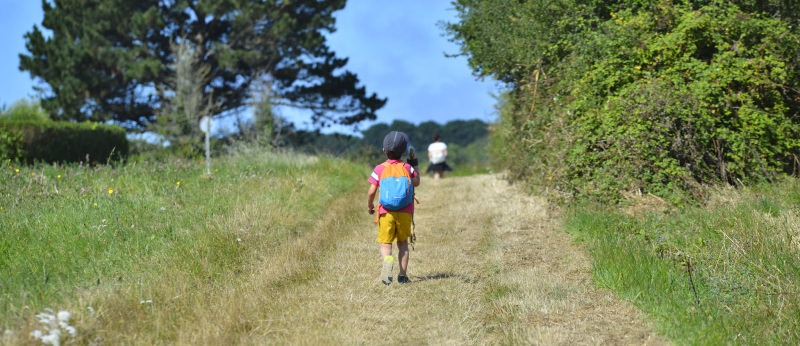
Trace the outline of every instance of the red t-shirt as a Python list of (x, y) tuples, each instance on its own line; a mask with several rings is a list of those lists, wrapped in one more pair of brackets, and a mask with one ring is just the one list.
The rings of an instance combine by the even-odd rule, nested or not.
[[(386, 166), (380, 165), (376, 166), (369, 178), (369, 182), (374, 185), (379, 186), (380, 184), (379, 180), (382, 172)], [(417, 171), (407, 163), (404, 163), (404, 167), (409, 173), (412, 179), (418, 176)], [(396, 211), (397, 212), (414, 213), (414, 202), (412, 201), (409, 205), (401, 209)], [(385, 162), (391, 164), (396, 164), (404, 161), (400, 160), (389, 159)], [(379, 208), (379, 215), (389, 212), (381, 206)]]

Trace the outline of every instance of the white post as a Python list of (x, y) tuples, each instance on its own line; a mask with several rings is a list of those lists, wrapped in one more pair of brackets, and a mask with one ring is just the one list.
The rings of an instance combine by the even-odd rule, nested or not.
[(206, 159), (207, 175), (211, 175), (210, 168), (210, 136), (209, 132), (205, 132), (205, 149)]
[(204, 132), (205, 136), (205, 149), (206, 159), (207, 175), (211, 175), (210, 168), (210, 133), (212, 130), (214, 125), (212, 119), (208, 116), (203, 116), (200, 121), (200, 129)]

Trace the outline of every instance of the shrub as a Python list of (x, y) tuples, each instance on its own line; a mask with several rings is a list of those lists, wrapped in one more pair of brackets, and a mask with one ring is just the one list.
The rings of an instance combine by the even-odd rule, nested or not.
[(745, 1), (681, 1), (647, 2), (632, 0), (613, 2), (565, 2), (563, 8), (546, 7), (544, 1), (506, 2), (501, 6), (491, 1), (456, 1), (462, 22), (448, 26), (453, 38), (460, 41), (476, 73), (493, 76), (508, 85), (495, 129), (503, 133), (493, 135), (496, 149), (514, 176), (575, 196), (617, 201), (627, 190), (652, 193), (678, 202), (698, 196), (699, 186), (709, 184), (748, 184), (774, 180), (777, 176), (800, 173), (800, 59), (800, 32), (791, 18), (796, 18), (791, 6), (777, 6), (775, 16), (760, 15), (764, 9)]
[(53, 162), (76, 162), (80, 161), (95, 162), (106, 162), (106, 160), (116, 160), (126, 157), (129, 151), (125, 130), (117, 126), (92, 123), (83, 123), (40, 121), (5, 121), (0, 123), (0, 128), (20, 132), (22, 139), (23, 159), (28, 162), (38, 161)]
[(20, 159), (24, 156), (23, 141), (21, 132), (7, 129), (0, 128), (0, 158), (12, 159), (15, 160)]
[(42, 109), (39, 101), (31, 101), (23, 98), (15, 102), (5, 111), (0, 111), (0, 120), (15, 121), (33, 120), (46, 121), (51, 119), (48, 113)]

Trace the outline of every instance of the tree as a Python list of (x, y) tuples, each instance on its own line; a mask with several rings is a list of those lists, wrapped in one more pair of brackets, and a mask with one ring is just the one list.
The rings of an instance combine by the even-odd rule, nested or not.
[(42, 109), (41, 104), (38, 100), (29, 100), (24, 98), (14, 102), (7, 110), (5, 107), (0, 108), (0, 120), (14, 121), (15, 120), (27, 120), (50, 121), (50, 116)]
[(736, 184), (770, 180), (779, 175), (800, 173), (800, 38), (798, 2), (783, 0), (608, 0), (535, 0), (522, 2), (509, 0), (456, 0), (460, 21), (446, 26), (452, 40), (458, 42), (476, 74), (493, 77), (507, 84), (498, 122), (492, 126), (502, 133), (493, 137), (504, 142), (494, 145), (516, 177), (526, 177), (540, 185), (561, 189), (568, 195), (616, 199), (626, 190), (649, 192), (677, 200), (701, 184), (725, 183)]
[(114, 120), (130, 128), (144, 129), (155, 120), (155, 114), (163, 114), (171, 92), (175, 94), (175, 65), (179, 58), (172, 46), (182, 43), (197, 56), (194, 68), (209, 70), (200, 88), (210, 106), (209, 113), (218, 117), (247, 105), (250, 85), (264, 79), (271, 81), (274, 104), (305, 108), (313, 112), (312, 120), (320, 126), (334, 124), (353, 125), (363, 120), (375, 118), (375, 111), (383, 106), (387, 100), (367, 93), (355, 74), (342, 70), (348, 60), (336, 57), (326, 44), (324, 33), (335, 31), (333, 12), (344, 8), (345, 0), (256, 1), (252, 0), (210, 1), (190, 0), (87, 0), (83, 1), (43, 0), (44, 19), (41, 26), (53, 32), (49, 38), (36, 26), (25, 37), (28, 54), (20, 54), (20, 68), (48, 85), (39, 89), (44, 92), (43, 105), (58, 119), (103, 121)]

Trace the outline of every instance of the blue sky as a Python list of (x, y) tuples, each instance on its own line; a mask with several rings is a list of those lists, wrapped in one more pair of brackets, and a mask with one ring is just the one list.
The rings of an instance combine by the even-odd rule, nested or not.
[[(367, 91), (389, 99), (385, 107), (378, 111), (378, 121), (361, 123), (360, 127), (365, 128), (377, 122), (389, 123), (397, 118), (416, 123), (431, 120), (441, 123), (457, 119), (491, 120), (495, 101), (490, 94), (499, 88), (492, 80), (479, 81), (472, 75), (465, 58), (445, 58), (444, 53), (458, 53), (458, 47), (447, 40), (437, 22), (455, 20), (456, 13), (447, 0), (370, 1), (366, 0), (350, 0), (345, 9), (337, 13), (337, 31), (329, 36), (329, 45), (340, 56), (349, 58), (347, 69), (357, 74)], [(0, 0), (0, 46), (0, 73), (3, 77), (0, 86), (0, 104), (9, 105), (20, 98), (36, 96), (29, 73), (19, 71), (19, 54), (25, 52), (23, 35), (42, 20), (41, 2), (37, 0), (20, 1), (14, 0)], [(283, 109), (281, 114), (301, 128), (311, 128), (306, 115), (290, 109)], [(351, 132), (346, 128), (333, 128), (328, 131)]]

